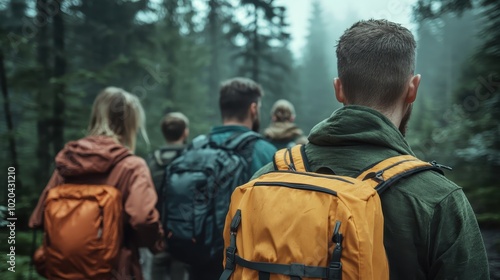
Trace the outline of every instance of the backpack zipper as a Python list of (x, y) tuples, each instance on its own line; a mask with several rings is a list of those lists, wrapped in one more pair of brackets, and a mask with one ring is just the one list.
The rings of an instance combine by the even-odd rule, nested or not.
[(438, 163), (434, 160), (430, 162), (428, 162), (432, 165), (438, 168), (450, 170), (450, 172), (453, 168), (449, 166), (443, 165)]
[(274, 170), (266, 173), (264, 174), (268, 174), (276, 172), (281, 173), (287, 173), (298, 174), (313, 177), (323, 178), (339, 180), (350, 184), (354, 184), (354, 183), (346, 179), (340, 178), (339, 176), (333, 175), (324, 175), (312, 172), (304, 172), (285, 170)]
[(286, 187), (294, 189), (305, 190), (315, 191), (324, 193), (329, 194), (335, 196), (337, 196), (337, 192), (329, 189), (313, 185), (305, 184), (288, 183), (280, 182), (258, 182), (254, 183), (254, 186), (271, 186)]
[[(335, 261), (340, 262), (340, 258), (342, 249), (342, 233), (341, 235), (340, 230), (341, 222), (337, 220), (334, 228), (334, 232), (332, 238), (332, 242), (336, 244), (334, 249), (333, 258), (332, 260)], [(338, 260), (336, 259), (338, 256)], [(337, 255), (336, 253), (337, 251)]]
[(418, 160), (416, 159), (406, 159), (408, 160), (403, 160), (395, 163), (383, 169), (376, 172), (371, 172), (366, 175), (363, 179), (364, 180), (370, 179), (374, 178), (381, 182), (385, 180), (383, 178), (382, 176), (385, 171), (392, 168), (405, 162), (414, 161)]
[(44, 235), (45, 235), (46, 245), (49, 246), (51, 245), (51, 243), (48, 233), (45, 232)]
[[(363, 179), (364, 180), (370, 179), (374, 178), (381, 182), (385, 181), (384, 180), (382, 176), (385, 171), (393, 167), (403, 163), (406, 162), (412, 161), (416, 161), (419, 159), (408, 159), (393, 164), (383, 169), (376, 172), (372, 172), (366, 175)], [(428, 163), (432, 165), (433, 166), (442, 169), (452, 170), (452, 168), (448, 166), (440, 164), (434, 160)]]
[(103, 222), (104, 218), (103, 211), (103, 207), (101, 206), (99, 206), (100, 211), (100, 215), (101, 219), (97, 234), (97, 238), (100, 239), (102, 238), (103, 230)]
[(433, 165), (434, 166), (424, 166), (417, 168), (411, 170), (398, 175), (388, 179), (387, 181), (381, 181), (378, 186), (375, 187), (375, 189), (379, 194), (379, 195), (383, 193), (387, 188), (395, 182), (403, 178), (422, 171), (431, 170), (438, 172), (441, 174), (443, 174), (441, 170), (437, 167)]
[(328, 279), (335, 279), (340, 280), (342, 277), (342, 265), (341, 261), (342, 249), (342, 243), (343, 237), (340, 231), (341, 221), (336, 221), (334, 232), (332, 238), (332, 242), (334, 242), (335, 246), (332, 253), (332, 257), (328, 269)]

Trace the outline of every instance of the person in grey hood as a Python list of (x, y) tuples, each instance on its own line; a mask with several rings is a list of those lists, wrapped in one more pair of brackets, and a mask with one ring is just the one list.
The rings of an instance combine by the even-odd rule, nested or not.
[(269, 127), (265, 129), (264, 134), (265, 138), (279, 150), (280, 149), (290, 147), (299, 144), (303, 144), (307, 143), (307, 138), (303, 134), (302, 130), (294, 123), (295, 117), (295, 109), (292, 103), (284, 99), (280, 99), (274, 103), (271, 112), (272, 121)]
[[(412, 105), (416, 98), (421, 76), (414, 74), (416, 41), (410, 31), (398, 24), (384, 20), (358, 21), (342, 35), (337, 46), (338, 69), (339, 77), (334, 80), (334, 87), (337, 100), (345, 105), (312, 129), (304, 150), (311, 170), (332, 170), (336, 175), (355, 177), (371, 166), (394, 155), (415, 155), (405, 138), (407, 124), (411, 113)], [(428, 171), (415, 174), (396, 183), (381, 195), (381, 200), (384, 217), (384, 241), (390, 269), (390, 279), (490, 279), (486, 251), (474, 212), (462, 189), (439, 173)], [(254, 177), (274, 169), (271, 163), (258, 171)]]
[[(185, 149), (189, 133), (189, 119), (183, 113), (177, 112), (173, 112), (165, 115), (161, 121), (160, 125), (165, 141), (164, 146), (153, 151), (149, 156), (147, 162), (150, 169), (152, 178), (159, 197), (159, 202), (158, 206), (162, 203), (165, 198), (162, 191), (163, 183), (167, 166), (183, 153)], [(145, 280), (170, 280), (183, 279), (187, 277), (188, 271), (185, 264), (171, 258), (169, 252), (164, 252), (154, 255), (146, 248), (141, 248), (141, 261)], [(158, 209), (161, 213), (162, 209)]]
[(189, 119), (183, 114), (179, 112), (173, 112), (165, 115), (160, 124), (161, 130), (165, 140), (165, 145), (157, 149), (150, 154), (147, 160), (156, 189), (158, 193), (165, 175), (165, 168), (175, 159), (180, 155), (185, 148), (189, 134)]

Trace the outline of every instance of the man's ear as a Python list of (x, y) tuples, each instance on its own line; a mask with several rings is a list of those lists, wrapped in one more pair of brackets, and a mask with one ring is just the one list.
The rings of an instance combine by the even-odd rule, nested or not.
[(334, 85), (336, 99), (341, 103), (345, 104), (346, 102), (345, 95), (344, 93), (342, 84), (340, 79), (339, 78), (335, 78), (334, 81), (333, 85)]
[(414, 102), (416, 100), (418, 89), (421, 80), (421, 76), (422, 75), (419, 74), (415, 75), (410, 79), (408, 89), (405, 98), (405, 102), (406, 104), (410, 104)]
[(183, 136), (185, 140), (186, 139), (189, 137), (189, 132), (190, 134), (189, 128), (185, 128)]
[(255, 102), (251, 103), (251, 104), (249, 108), (249, 116), (250, 116), (252, 120), (258, 115), (258, 104)]

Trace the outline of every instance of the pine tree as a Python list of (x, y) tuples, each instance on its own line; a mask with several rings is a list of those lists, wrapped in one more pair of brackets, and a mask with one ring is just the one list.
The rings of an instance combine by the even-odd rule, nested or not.
[(50, 96), (50, 91), (49, 82), (51, 73), (51, 69), (49, 61), (51, 55), (49, 40), (49, 22), (51, 17), (47, 12), (48, 0), (37, 0), (36, 7), (36, 15), (37, 21), (44, 24), (40, 24), (36, 37), (37, 47), (37, 67), (39, 70), (39, 84), (36, 95), (37, 103), (37, 150), (36, 155), (38, 159), (38, 169), (36, 173), (37, 181), (42, 182), (49, 180), (51, 163), (53, 160), (53, 153), (50, 152), (50, 143), (52, 138), (50, 134), (50, 120), (52, 111), (47, 96)]
[(303, 106), (300, 106), (304, 110), (299, 111), (302, 120), (300, 123), (307, 131), (320, 121), (330, 116), (335, 109), (341, 106), (335, 99), (333, 85), (333, 77), (329, 76), (328, 58), (325, 47), (326, 45), (325, 40), (328, 36), (322, 16), (322, 8), (319, 1), (314, 1), (312, 7), (312, 11), (309, 23), (309, 34), (307, 38), (307, 43), (303, 57), (303, 63), (301, 69), (301, 99)]
[(52, 115), (53, 148), (55, 153), (62, 149), (65, 143), (64, 135), (65, 119), (65, 110), (66, 106), (64, 97), (66, 88), (65, 83), (62, 79), (66, 72), (65, 36), (65, 30), (63, 21), (61, 5), (63, 4), (63, 0), (53, 0), (53, 4), (58, 7), (53, 17), (53, 38), (54, 60), (54, 66), (53, 76), (55, 80), (53, 88), (53, 117)]
[(273, 0), (241, 0), (242, 7), (249, 7), (248, 12), (249, 24), (239, 26), (239, 31), (245, 41), (242, 49), (239, 55), (243, 58), (243, 64), (239, 72), (244, 76), (248, 76), (258, 83), (265, 78), (262, 73), (267, 61), (268, 66), (273, 64), (269, 60), (270, 56), (270, 52), (274, 46), (281, 44), (289, 38), (289, 34), (285, 31), (286, 25), (284, 20), (285, 8), (275, 5)]
[[(445, 135), (444, 142), (437, 144), (437, 150), (442, 154), (446, 154), (449, 161), (455, 167), (455, 171), (449, 175), (462, 186), (470, 198), (480, 223), (488, 222), (498, 224), (500, 220), (498, 204), (500, 197), (498, 190), (498, 181), (495, 175), (500, 166), (500, 132), (498, 125), (500, 117), (500, 78), (499, 74), (500, 50), (500, 33), (497, 28), (500, 23), (500, 2), (493, 0), (486, 0), (475, 2), (467, 0), (457, 0), (451, 1), (432, 0), (428, 1), (419, 1), (416, 9), (417, 15), (424, 19), (441, 20), (448, 22), (449, 15), (466, 15), (470, 13), (481, 16), (479, 23), (481, 29), (479, 47), (475, 49), (475, 54), (471, 56), (464, 51), (475, 46), (469, 43), (473, 37), (467, 34), (467, 30), (471, 28), (470, 21), (455, 29), (453, 33), (447, 30), (446, 39), (455, 32), (458, 40), (449, 45), (455, 45), (456, 57), (449, 60), (466, 57), (465, 63), (459, 67), (446, 69), (455, 73), (456, 79), (453, 87), (447, 87), (451, 92), (451, 100), (454, 104), (452, 110), (446, 110), (444, 114), (445, 125), (439, 128), (441, 135)], [(454, 53), (446, 48), (449, 55)]]

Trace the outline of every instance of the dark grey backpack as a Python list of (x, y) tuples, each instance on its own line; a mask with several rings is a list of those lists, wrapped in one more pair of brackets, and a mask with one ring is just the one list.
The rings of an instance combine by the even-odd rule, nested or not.
[(209, 261), (222, 253), (224, 247), (222, 234), (232, 192), (238, 186), (247, 182), (251, 177), (250, 170), (252, 154), (255, 142), (262, 137), (254, 132), (247, 132), (240, 134), (235, 134), (224, 143), (219, 145), (211, 141), (209, 136), (200, 136), (194, 139), (192, 144), (183, 154), (172, 162), (167, 168), (162, 197), (162, 220), (167, 238), (167, 248), (174, 258), (189, 264), (201, 264)]
[(160, 194), (162, 185), (165, 178), (166, 167), (178, 157), (180, 156), (185, 149), (185, 146), (170, 146), (164, 147), (154, 150), (147, 158), (147, 163), (151, 173), (153, 182), (155, 186), (157, 193)]

